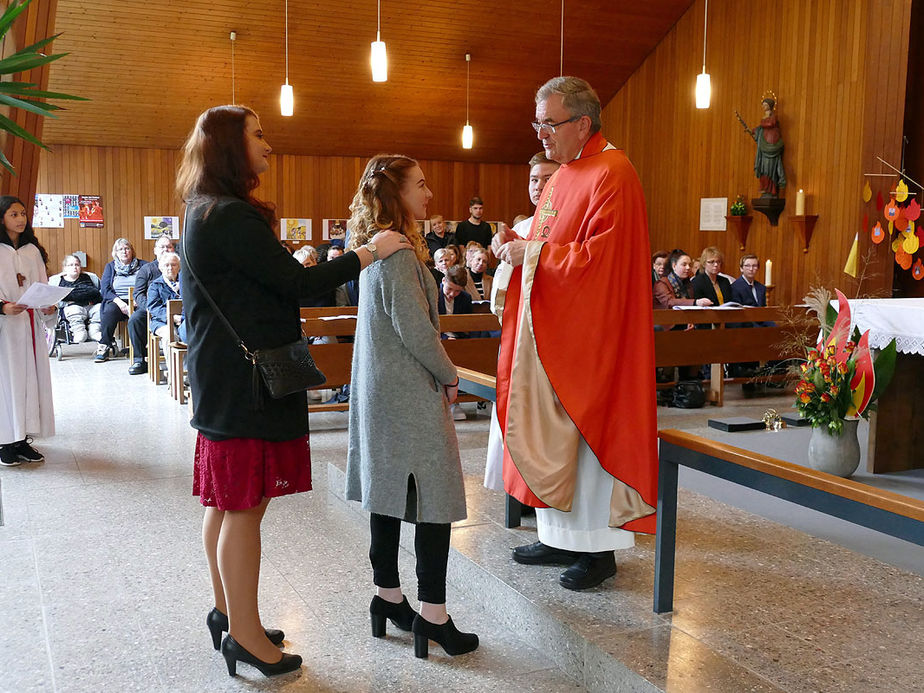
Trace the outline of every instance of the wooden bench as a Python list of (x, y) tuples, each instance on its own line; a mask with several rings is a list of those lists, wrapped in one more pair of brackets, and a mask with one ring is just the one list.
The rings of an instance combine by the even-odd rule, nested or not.
[[(724, 364), (740, 362), (769, 361), (805, 356), (799, 349), (794, 349), (795, 328), (777, 325), (770, 327), (729, 328), (728, 324), (758, 322), (783, 322), (787, 316), (780, 307), (763, 307), (732, 310), (702, 309), (698, 310), (653, 310), (654, 324), (663, 328), (655, 332), (656, 367), (667, 367), (711, 363), (708, 400), (718, 406), (723, 405), (725, 385), (729, 382), (745, 382), (749, 379), (725, 379)], [(688, 325), (713, 324), (717, 328), (710, 330), (671, 330), (675, 325)], [(810, 341), (811, 335), (804, 335)]]
[(919, 500), (735, 447), (681, 431), (669, 429), (659, 432), (659, 471), (654, 589), (654, 612), (663, 613), (672, 611), (676, 536), (678, 468), (683, 465), (859, 525), (924, 546), (924, 501)]
[[(356, 318), (338, 316), (356, 316), (356, 307), (301, 308), (302, 327), (305, 334), (316, 337), (351, 337), (355, 334)], [(499, 338), (489, 337), (478, 337), (464, 339), (442, 340), (442, 345), (455, 365), (475, 370), (495, 371), (499, 346)], [(328, 382), (316, 389), (339, 387), (349, 384), (351, 375), (353, 344), (346, 342), (327, 344), (313, 344), (310, 350), (317, 366), (326, 376)], [(440, 329), (444, 332), (486, 332), (500, 330), (499, 323), (492, 313), (440, 316)], [(348, 403), (338, 404), (311, 403), (308, 412), (341, 411), (348, 409)], [(460, 401), (474, 401), (480, 398), (474, 395)]]

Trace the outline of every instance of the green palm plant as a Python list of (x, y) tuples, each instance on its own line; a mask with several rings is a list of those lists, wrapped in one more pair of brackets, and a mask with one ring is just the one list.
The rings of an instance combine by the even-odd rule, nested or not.
[[(64, 57), (65, 53), (49, 55), (39, 52), (42, 48), (56, 39), (60, 33), (30, 45), (7, 57), (0, 59), (0, 104), (34, 113), (42, 117), (58, 118), (53, 112), (63, 108), (44, 100), (48, 99), (69, 100), (89, 100), (82, 97), (40, 90), (35, 83), (7, 81), (3, 76), (25, 72), (45, 65)], [(33, 0), (11, 0), (6, 9), (0, 17), (0, 43), (5, 38), (13, 23)], [(46, 150), (50, 149), (30, 132), (5, 115), (0, 114), (0, 129)], [(15, 176), (14, 168), (4, 153), (0, 150), (0, 165)]]

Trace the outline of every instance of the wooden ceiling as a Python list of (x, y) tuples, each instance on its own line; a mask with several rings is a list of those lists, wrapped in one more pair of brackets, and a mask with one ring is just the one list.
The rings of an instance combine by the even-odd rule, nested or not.
[[(92, 101), (71, 105), (59, 120), (46, 120), (43, 137), (49, 143), (174, 149), (180, 147), (199, 113), (210, 106), (232, 102), (231, 30), (237, 33), (234, 49), (234, 99), (257, 110), (273, 150), (282, 154), (365, 156), (387, 149), (426, 159), (521, 163), (538, 149), (530, 123), (535, 89), (559, 71), (560, 0), (517, 2), (482, 0), (381, 0), (381, 34), (388, 47), (389, 81), (378, 85), (370, 80), (369, 51), (376, 29), (376, 0), (349, 1), (289, 0), (289, 81), (295, 89), (295, 116), (279, 116), (278, 94), (285, 77), (284, 0), (58, 0), (55, 51), (71, 54), (51, 66), (49, 89), (90, 97)], [(564, 71), (588, 79), (605, 105), (693, 2), (685, 0), (565, 0)], [(465, 52), (472, 53), (469, 119), (475, 130), (475, 149), (461, 150), (461, 130), (465, 121)]]

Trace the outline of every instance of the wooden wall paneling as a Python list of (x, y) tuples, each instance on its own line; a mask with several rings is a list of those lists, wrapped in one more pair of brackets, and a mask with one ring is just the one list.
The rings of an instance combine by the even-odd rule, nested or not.
[[(755, 145), (733, 117), (737, 108), (752, 128), (760, 121), (759, 101), (766, 88), (777, 93), (784, 141), (788, 204), (776, 228), (756, 214), (746, 250), (774, 261), (775, 300), (783, 304), (799, 300), (813, 282), (850, 290), (852, 279), (841, 271), (862, 217), (859, 194), (865, 164), (864, 142), (871, 137), (892, 147), (900, 140), (901, 120), (894, 115), (904, 105), (902, 56), (907, 55), (908, 0), (864, 0), (856, 2), (808, 3), (792, 0), (762, 5), (736, 0), (714, 0), (710, 5), (707, 68), (713, 79), (712, 108), (699, 112), (693, 104), (693, 84), (701, 68), (703, 0), (697, 0), (603, 110), (604, 134), (615, 144), (623, 146), (638, 170), (647, 196), (652, 249), (683, 247), (692, 254), (713, 243), (726, 254), (726, 271), (736, 275), (739, 250), (731, 233), (697, 231), (700, 197), (757, 197), (757, 182), (753, 174)], [(805, 253), (788, 220), (799, 187), (808, 195), (807, 212), (820, 215), (809, 253)], [(896, 83), (872, 85), (872, 73), (889, 73)]]

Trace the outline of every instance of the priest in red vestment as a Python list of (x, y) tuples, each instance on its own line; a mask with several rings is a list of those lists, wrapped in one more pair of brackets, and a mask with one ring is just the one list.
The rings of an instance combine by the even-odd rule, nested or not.
[(557, 77), (544, 84), (536, 94), (536, 130), (548, 158), (563, 165), (545, 185), (527, 240), (519, 240), (505, 229), (494, 236), (494, 254), (514, 268), (505, 287), (497, 287), (495, 309), (502, 314), (502, 338), (497, 377), (497, 412), (504, 440), (504, 489), (521, 502), (537, 508), (538, 542), (514, 549), (514, 560), (523, 564), (568, 564), (559, 581), (567, 589), (587, 589), (616, 574), (615, 550), (634, 546), (634, 532), (654, 533), (657, 483), (655, 368), (647, 221), (644, 196), (638, 176), (624, 153), (607, 142), (600, 133), (600, 101), (590, 85), (576, 77)]

